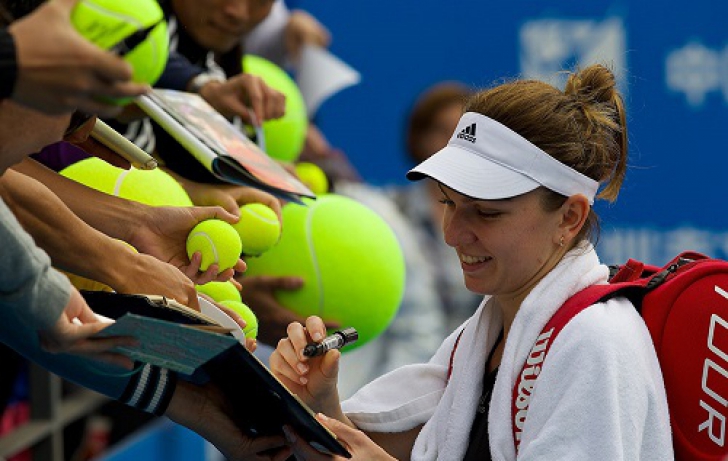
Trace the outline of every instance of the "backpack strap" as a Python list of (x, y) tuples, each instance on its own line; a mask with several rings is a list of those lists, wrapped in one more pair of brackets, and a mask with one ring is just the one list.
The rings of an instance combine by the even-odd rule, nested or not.
[(551, 318), (537, 338), (516, 381), (513, 389), (512, 408), (512, 423), (515, 447), (517, 453), (520, 442), (522, 430), (527, 414), (531, 396), (536, 379), (540, 373), (543, 363), (552, 343), (569, 321), (589, 306), (613, 297), (622, 296), (624, 291), (634, 287), (634, 283), (626, 282), (621, 283), (591, 286), (575, 294), (565, 302)]
[(459, 344), (461, 338), (464, 332), (465, 328), (460, 330), (460, 331), (453, 346), (450, 356), (449, 363), (446, 380), (446, 383), (449, 382), (450, 377), (451, 377), (454, 365), (454, 361), (455, 353)]

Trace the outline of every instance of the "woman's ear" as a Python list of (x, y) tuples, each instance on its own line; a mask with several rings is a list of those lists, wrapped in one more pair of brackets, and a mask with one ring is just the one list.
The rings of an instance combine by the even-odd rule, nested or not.
[(561, 220), (559, 225), (560, 233), (559, 240), (563, 243), (570, 243), (579, 233), (586, 222), (591, 208), (587, 198), (580, 194), (569, 196), (560, 208)]

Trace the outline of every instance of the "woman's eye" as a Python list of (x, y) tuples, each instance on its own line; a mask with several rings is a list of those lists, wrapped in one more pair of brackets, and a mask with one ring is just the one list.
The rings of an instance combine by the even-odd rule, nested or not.
[(496, 218), (502, 215), (502, 212), (498, 211), (492, 211), (480, 210), (479, 212), (478, 210), (478, 215), (485, 218)]
[(445, 205), (452, 205), (454, 202), (452, 200), (445, 198), (441, 198), (443, 199), (439, 199), (438, 202)]

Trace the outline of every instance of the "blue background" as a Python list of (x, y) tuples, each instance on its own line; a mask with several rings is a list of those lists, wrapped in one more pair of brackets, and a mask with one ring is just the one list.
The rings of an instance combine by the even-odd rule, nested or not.
[[(369, 0), (365, 2), (309, 1), (297, 2), (321, 20), (332, 31), (331, 51), (362, 73), (362, 82), (331, 97), (318, 111), (317, 122), (333, 145), (344, 150), (366, 181), (379, 185), (405, 183), (404, 174), (409, 166), (405, 158), (402, 139), (406, 114), (420, 91), (441, 80), (458, 80), (478, 88), (523, 75), (521, 29), (527, 23), (559, 20), (562, 24), (589, 23), (598, 27), (612, 21), (622, 22), (624, 45), (617, 56), (623, 61), (620, 87), (625, 91), (630, 135), (630, 170), (617, 205), (596, 207), (603, 219), (602, 254), (619, 261), (623, 256), (641, 257), (659, 263), (686, 245), (719, 257), (728, 254), (728, 211), (724, 205), (725, 170), (728, 165), (728, 31), (728, 2), (649, 2), (565, 1), (549, 6), (540, 1), (500, 2), (465, 2)], [(670, 55), (691, 45), (704, 52), (682, 63), (684, 81), (695, 87), (692, 104), (685, 90), (668, 87), (667, 62)], [(553, 61), (554, 69), (571, 69), (577, 63), (587, 64), (576, 44), (574, 52)], [(596, 45), (599, 38), (585, 41), (587, 47)]]

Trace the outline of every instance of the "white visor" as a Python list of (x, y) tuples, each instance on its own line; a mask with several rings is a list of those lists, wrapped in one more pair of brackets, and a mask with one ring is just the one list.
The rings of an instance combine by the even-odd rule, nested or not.
[(542, 186), (568, 197), (579, 194), (584, 195), (592, 205), (598, 189), (599, 183), (557, 160), (518, 134), (502, 124), (479, 113), (468, 112), (462, 116), (454, 133), (447, 146), (408, 172), (406, 177), (412, 181), (429, 177), (460, 193), (473, 198), (489, 200), (508, 198), (524, 194)]

